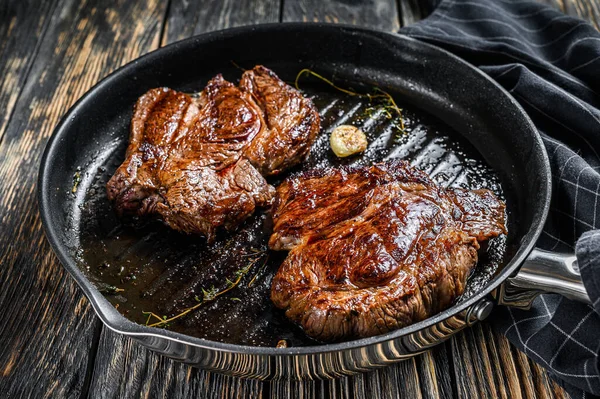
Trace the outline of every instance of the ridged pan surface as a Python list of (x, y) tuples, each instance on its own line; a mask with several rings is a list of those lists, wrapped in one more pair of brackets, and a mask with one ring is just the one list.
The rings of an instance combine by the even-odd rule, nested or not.
[[(105, 184), (123, 159), (127, 141), (127, 132), (123, 131), (119, 138), (98, 152), (91, 162), (81, 166), (80, 175), (86, 176), (75, 190), (82, 193), (73, 204), (80, 212), (76, 226), (81, 238), (76, 258), (88, 276), (126, 318), (142, 324), (146, 323), (150, 311), (161, 316), (171, 317), (198, 303), (204, 291), (226, 289), (228, 281), (236, 281), (238, 270), (248, 270), (235, 288), (169, 324), (166, 328), (192, 336), (230, 343), (257, 346), (275, 346), (282, 338), (293, 347), (316, 344), (301, 329), (288, 321), (282, 311), (275, 309), (270, 300), (271, 279), (287, 253), (268, 251), (267, 244), (271, 232), (269, 209), (259, 210), (234, 233), (223, 232), (214, 243), (209, 244), (201, 237), (184, 235), (170, 230), (157, 220), (118, 219), (106, 196)], [(398, 117), (391, 118), (380, 103), (342, 93), (313, 78), (302, 78), (299, 85), (318, 107), (322, 120), (322, 129), (306, 161), (289, 173), (270, 182), (276, 185), (287, 175), (299, 170), (351, 164), (367, 165), (393, 158), (409, 160), (412, 165), (425, 171), (443, 186), (471, 188), (488, 188), (504, 199), (504, 192), (498, 176), (473, 147), (457, 133), (436, 118), (403, 101), (402, 96), (396, 95), (396, 101), (403, 109), (405, 133), (398, 130)], [(360, 127), (368, 136), (369, 146), (363, 154), (345, 159), (336, 158), (329, 146), (329, 133), (342, 123)], [(479, 264), (470, 278), (464, 298), (475, 292), (488, 282), (502, 264), (506, 250), (505, 236), (491, 241), (487, 251), (481, 251)], [(370, 90), (357, 82), (343, 82), (342, 86)], [(277, 65), (266, 65), (277, 71)], [(293, 81), (293, 75), (284, 77)]]
[[(506, 278), (515, 273), (532, 249), (541, 232), (549, 208), (551, 173), (542, 140), (527, 115), (510, 95), (481, 72), (443, 50), (403, 36), (345, 26), (321, 24), (271, 24), (213, 32), (170, 45), (126, 65), (95, 86), (65, 115), (49, 142), (41, 163), (39, 182), (40, 213), (47, 236), (59, 259), (83, 290), (101, 319), (109, 328), (134, 338), (156, 351), (188, 363), (233, 375), (263, 378), (305, 378), (338, 376), (385, 365), (429, 348), (478, 319), (473, 310), (481, 300), (489, 300)], [(307, 160), (294, 171), (352, 163), (367, 164), (392, 158), (406, 159), (432, 176), (435, 181), (444, 186), (490, 189), (507, 202), (508, 236), (493, 240), (480, 255), (479, 264), (470, 278), (465, 294), (449, 309), (406, 328), (369, 338), (337, 343), (314, 342), (272, 305), (269, 294), (272, 277), (287, 254), (267, 250), (266, 245), (271, 229), (268, 209), (260, 210), (233, 233), (223, 233), (210, 245), (203, 238), (175, 233), (156, 220), (119, 219), (106, 197), (105, 184), (124, 158), (133, 106), (139, 96), (151, 88), (165, 86), (188, 93), (199, 92), (210, 78), (221, 72), (229, 81), (237, 81), (242, 73), (231, 61), (248, 69), (261, 63), (290, 83), (301, 69), (309, 68), (345, 88), (370, 93), (375, 86), (392, 94), (403, 111), (407, 134), (400, 134), (386, 114), (365, 98), (346, 95), (313, 78), (303, 77), (298, 85), (317, 105), (322, 118), (322, 130)], [(363, 155), (341, 160), (334, 157), (327, 140), (332, 129), (341, 124), (351, 124), (365, 130), (370, 144)], [(222, 290), (246, 268), (236, 288), (176, 320), (163, 329), (144, 327), (150, 312), (169, 318), (198, 303), (205, 291)], [(274, 347), (285, 338), (288, 348)], [(270, 181), (276, 186), (285, 175)]]

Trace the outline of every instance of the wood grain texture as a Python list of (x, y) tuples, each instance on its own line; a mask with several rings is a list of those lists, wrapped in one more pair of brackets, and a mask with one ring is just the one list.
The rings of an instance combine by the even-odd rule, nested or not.
[(47, 28), (52, 12), (56, 5), (56, 1), (46, 1), (30, 2), (18, 0), (7, 0), (0, 2), (0, 94), (0, 109), (2, 113), (0, 117), (0, 141), (2, 140), (7, 124), (13, 112), (15, 105), (25, 81), (33, 60), (39, 49), (40, 40)]
[[(160, 27), (164, 12), (164, 3), (157, 0), (138, 5), (123, 1), (107, 1), (97, 5), (87, 1), (65, 0), (59, 1), (48, 16), (50, 23), (40, 40), (26, 81), (22, 87), (0, 146), (0, 218), (2, 226), (0, 237), (0, 306), (6, 319), (0, 324), (0, 391), (4, 397), (76, 397), (87, 390), (88, 365), (92, 360), (100, 326), (85, 298), (57, 261), (43, 235), (36, 200), (36, 177), (43, 148), (59, 119), (82, 94), (110, 71), (158, 45)], [(45, 9), (41, 3), (31, 3), (31, 16), (35, 19), (35, 9)]]
[(493, 331), (489, 323), (481, 323), (471, 328), (466, 330), (451, 339), (452, 356), (456, 378), (458, 398), (472, 398), (476, 397), (489, 398), (552, 398), (556, 397), (569, 398), (564, 390), (548, 378), (545, 370), (511, 345), (505, 337)]
[(600, 0), (558, 0), (560, 3), (560, 7), (562, 11), (569, 15), (576, 16), (588, 21), (589, 22), (598, 29), (600, 29)]
[(230, 27), (279, 21), (280, 11), (280, 0), (207, 0), (203, 1), (171, 0), (168, 19), (166, 20), (165, 33), (162, 39), (163, 45), (202, 33)]
[[(194, 369), (154, 354), (132, 341), (103, 328), (71, 278), (64, 273), (43, 237), (35, 197), (35, 180), (42, 149), (54, 126), (70, 105), (92, 85), (116, 67), (158, 46), (206, 31), (251, 23), (283, 21), (318, 21), (355, 24), (390, 31), (424, 17), (431, 11), (415, 0), (381, 1), (336, 0), (327, 2), (315, 0), (284, 0), (281, 16), (280, 2), (273, 0), (207, 0), (200, 2), (181, 0), (140, 2), (87, 0), (19, 1), (0, 1), (0, 108), (5, 111), (0, 123), (0, 308), (4, 313), (4, 322), (0, 324), (0, 391), (3, 397), (185, 397), (342, 398), (491, 397), (514, 398), (568, 398), (567, 394), (547, 376), (545, 370), (514, 348), (486, 324), (478, 325), (423, 355), (371, 373), (329, 381), (261, 383), (236, 379)], [(598, 28), (600, 0), (538, 0), (590, 21)]]
[(600, 29), (600, 0), (535, 0), (538, 2), (559, 9), (567, 15), (578, 17), (591, 23), (596, 29)]
[(105, 328), (102, 333), (96, 358), (96, 364), (91, 381), (88, 397), (93, 398), (249, 398), (261, 397), (262, 393), (262, 384), (257, 381), (239, 379), (218, 374), (207, 373), (203, 371), (155, 354), (132, 340)]
[(321, 22), (350, 24), (369, 27), (373, 29), (388, 31), (395, 31), (400, 28), (398, 7), (395, 0), (366, 0), (362, 1), (352, 0), (333, 0), (329, 1), (315, 0), (290, 0), (283, 3), (283, 11), (282, 20), (285, 22), (294, 22), (298, 21), (309, 22)]

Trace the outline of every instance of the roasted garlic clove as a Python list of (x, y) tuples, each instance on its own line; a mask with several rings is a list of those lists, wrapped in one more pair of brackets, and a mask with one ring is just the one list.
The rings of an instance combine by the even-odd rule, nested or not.
[(330, 139), (330, 146), (337, 157), (345, 157), (362, 152), (367, 148), (368, 143), (365, 134), (359, 129), (350, 125), (342, 125), (335, 128), (331, 134)]

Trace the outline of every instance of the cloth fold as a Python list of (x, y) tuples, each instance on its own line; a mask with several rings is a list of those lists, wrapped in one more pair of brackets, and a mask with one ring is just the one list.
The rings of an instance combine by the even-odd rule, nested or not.
[(441, 0), (432, 3), (439, 3), (430, 16), (416, 24), (403, 28), (400, 32), (446, 49), (473, 64), (492, 77), (515, 97), (530, 116), (542, 135), (551, 163), (553, 175), (553, 192), (550, 215), (537, 246), (552, 251), (576, 253), (584, 284), (593, 303), (592, 307), (554, 295), (542, 295), (534, 303), (530, 312), (501, 307), (496, 311), (492, 320), (494, 327), (507, 336), (510, 341), (534, 360), (548, 369), (550, 375), (562, 384), (573, 397), (600, 396), (600, 234), (600, 174), (600, 33), (587, 22), (566, 15), (555, 9), (531, 1), (513, 0)]

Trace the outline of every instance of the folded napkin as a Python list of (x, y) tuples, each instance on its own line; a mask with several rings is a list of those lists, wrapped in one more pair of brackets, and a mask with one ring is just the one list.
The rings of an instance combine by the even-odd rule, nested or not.
[(553, 192), (551, 212), (538, 246), (546, 250), (576, 253), (586, 289), (595, 306), (591, 307), (554, 295), (541, 295), (529, 312), (500, 307), (492, 319), (493, 325), (515, 345), (548, 370), (551, 376), (561, 383), (574, 398), (600, 394), (600, 229), (600, 190), (600, 33), (585, 21), (568, 16), (555, 9), (531, 1), (485, 0), (442, 0), (427, 19), (402, 29), (402, 33), (444, 48), (475, 65), (494, 79), (516, 98), (530, 116), (541, 133), (550, 159), (553, 175)]

